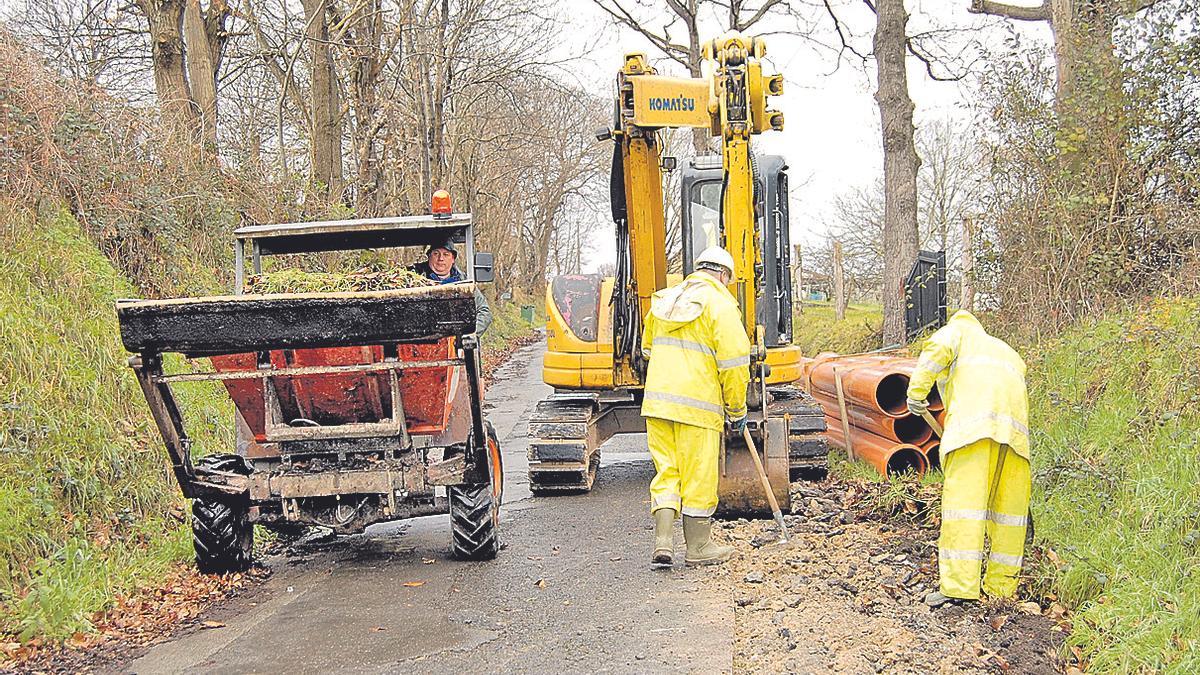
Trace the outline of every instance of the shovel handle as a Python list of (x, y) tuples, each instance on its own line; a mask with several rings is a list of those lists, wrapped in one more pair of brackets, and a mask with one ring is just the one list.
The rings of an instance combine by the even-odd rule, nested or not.
[(920, 415), (929, 425), (936, 435), (940, 438), (943, 436), (943, 429), (932, 414), (927, 410)]
[(788, 532), (784, 522), (781, 510), (775, 497), (765, 470), (749, 430), (745, 426), (742, 430), (743, 439), (753, 460), (768, 501), (772, 509), (773, 516), (781, 531), (781, 541), (785, 542), (789, 540)]

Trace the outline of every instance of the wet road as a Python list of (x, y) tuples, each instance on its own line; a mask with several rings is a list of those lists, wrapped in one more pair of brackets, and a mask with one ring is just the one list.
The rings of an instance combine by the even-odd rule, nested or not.
[(646, 486), (653, 473), (642, 436), (616, 437), (603, 448), (603, 468), (591, 494), (532, 499), (526, 476), (526, 419), (536, 402), (550, 391), (539, 379), (542, 344), (523, 349), (501, 369), (488, 392), (489, 416), (500, 436), (505, 457), (506, 503), (502, 510), (501, 535), (506, 547), (495, 561), (480, 564), (451, 560), (446, 515), (382, 525), (301, 556), (271, 558), (272, 576), (259, 590), (216, 607), (205, 619), (225, 623), (224, 627), (196, 631), (157, 646), (120, 670), (140, 673), (203, 672), (446, 672), (726, 672), (732, 670), (733, 600), (704, 580), (705, 570), (650, 571), (646, 563), (651, 537)]

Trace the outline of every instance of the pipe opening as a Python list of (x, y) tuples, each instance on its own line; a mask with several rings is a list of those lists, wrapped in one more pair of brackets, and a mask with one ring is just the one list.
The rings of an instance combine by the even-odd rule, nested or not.
[(910, 378), (904, 374), (894, 373), (885, 376), (880, 380), (876, 388), (875, 402), (881, 410), (890, 416), (899, 417), (907, 414), (907, 390)]
[(918, 416), (909, 414), (903, 417), (894, 418), (892, 426), (898, 442), (921, 446), (932, 439), (933, 431), (926, 421)]
[(927, 446), (924, 449), (929, 468), (933, 470), (940, 470), (941, 466), (940, 461), (940, 443), (935, 442)]
[(887, 464), (887, 473), (889, 477), (895, 477), (907, 472), (912, 472), (922, 476), (927, 467), (927, 463), (925, 457), (918, 448), (901, 446), (896, 448), (888, 459)]

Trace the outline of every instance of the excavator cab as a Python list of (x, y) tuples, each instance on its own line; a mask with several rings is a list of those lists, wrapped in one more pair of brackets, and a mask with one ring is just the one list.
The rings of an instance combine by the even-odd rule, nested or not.
[[(792, 292), (791, 251), (789, 227), (787, 164), (782, 157), (775, 155), (756, 155), (755, 208), (759, 232), (763, 234), (762, 249), (763, 265), (759, 287), (763, 291), (756, 306), (758, 323), (764, 327), (766, 347), (771, 348), (790, 346), (792, 336)], [(723, 174), (720, 156), (711, 155), (693, 158), (684, 166), (681, 181), (683, 269), (685, 276), (693, 271), (693, 261), (707, 246), (726, 245), (720, 221)]]

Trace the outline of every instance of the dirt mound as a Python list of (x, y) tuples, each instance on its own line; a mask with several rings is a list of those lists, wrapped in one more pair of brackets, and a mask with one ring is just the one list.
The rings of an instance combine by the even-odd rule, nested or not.
[(777, 545), (778, 528), (771, 521), (721, 523), (720, 535), (737, 546), (740, 554), (724, 570), (722, 580), (734, 595), (736, 607), (735, 671), (740, 672), (824, 672), (879, 673), (992, 672), (1058, 673), (1057, 647), (1062, 638), (1051, 618), (1021, 612), (1035, 611), (1029, 604), (999, 603), (932, 610), (923, 604), (924, 594), (936, 587), (936, 492), (914, 485), (910, 494), (897, 498), (894, 486), (839, 482), (793, 485), (793, 515), (785, 517), (792, 536), (791, 545)]

